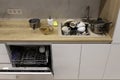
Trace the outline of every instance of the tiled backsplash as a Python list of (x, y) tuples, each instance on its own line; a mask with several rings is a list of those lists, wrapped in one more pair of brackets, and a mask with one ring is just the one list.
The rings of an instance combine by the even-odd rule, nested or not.
[[(47, 18), (49, 16), (51, 16), (55, 18), (73, 18), (86, 17), (86, 8), (89, 4), (90, 8), (90, 17), (96, 18), (97, 17), (98, 17), (99, 10), (100, 0), (0, 0), (0, 18), (33, 18), (31, 17)], [(10, 9), (8, 8), (18, 9), (22, 9), (22, 15), (11, 15), (7, 14), (7, 9)]]

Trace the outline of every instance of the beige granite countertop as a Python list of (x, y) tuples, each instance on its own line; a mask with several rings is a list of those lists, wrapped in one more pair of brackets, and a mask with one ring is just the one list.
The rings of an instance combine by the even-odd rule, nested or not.
[[(15, 19), (13, 20), (0, 20), (0, 42), (6, 42), (21, 41), (19, 42), (23, 41), (26, 42), (30, 41), (41, 42), (96, 42), (105, 43), (109, 43), (113, 40), (112, 39), (109, 35), (103, 36), (96, 35), (84, 36), (66, 36), (68, 37), (60, 35), (60, 31), (59, 31), (60, 26), (56, 27), (54, 27), (54, 32), (48, 35), (46, 35), (42, 34), (40, 30), (38, 29), (37, 28), (34, 32), (29, 26), (29, 24), (27, 19), (22, 20), (21, 18), (21, 20), (17, 19), (17, 20)], [(56, 20), (59, 22), (60, 24), (60, 20)]]

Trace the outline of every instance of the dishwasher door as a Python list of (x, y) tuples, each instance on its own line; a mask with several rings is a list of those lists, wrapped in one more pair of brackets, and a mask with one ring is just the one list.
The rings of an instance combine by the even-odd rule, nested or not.
[(19, 80), (53, 80), (53, 75), (52, 71), (48, 68), (47, 67), (39, 68), (14, 68), (2, 67), (4, 68), (0, 69), (0, 75), (16, 75), (16, 79)]

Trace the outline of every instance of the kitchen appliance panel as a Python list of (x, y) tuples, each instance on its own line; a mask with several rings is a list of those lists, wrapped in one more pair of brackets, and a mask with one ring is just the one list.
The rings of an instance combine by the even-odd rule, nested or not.
[[(50, 45), (7, 45), (9, 52), (11, 61), (14, 67), (44, 67), (51, 66), (51, 52)], [(44, 52), (42, 53), (41, 51), (43, 48)]]
[(52, 80), (53, 76), (52, 63), (52, 56), (51, 45), (49, 44), (34, 44), (26, 43), (28, 44), (20, 43), (17, 44), (15, 43), (16, 44), (12, 43), (8, 44), (10, 43), (6, 44), (7, 50), (8, 48), (9, 57), (11, 60), (11, 64), (7, 65), (4, 65), (0, 67), (0, 75), (16, 75), (16, 78), (19, 80), (41, 80), (39, 79), (44, 80)]
[[(5, 75), (0, 73), (0, 80), (7, 80), (5, 79), (10, 80), (8, 79), (12, 80), (16, 79), (16, 75), (12, 74), (5, 74)], [(12, 68), (12, 64), (8, 63), (10, 64), (0, 64), (0, 70), (2, 70), (4, 68), (8, 68), (8, 67)]]
[(17, 78), (19, 80), (52, 80), (51, 74), (49, 73), (47, 74), (40, 74), (42, 75), (37, 74), (33, 75), (32, 73), (31, 75), (29, 74), (30, 75), (26, 74), (17, 75), (16, 79)]

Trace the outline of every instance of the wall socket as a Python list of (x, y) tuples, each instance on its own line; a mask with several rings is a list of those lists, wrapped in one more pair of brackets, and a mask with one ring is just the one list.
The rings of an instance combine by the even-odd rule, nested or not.
[(9, 14), (16, 15), (21, 15), (22, 13), (22, 9), (7, 9), (7, 13)]

